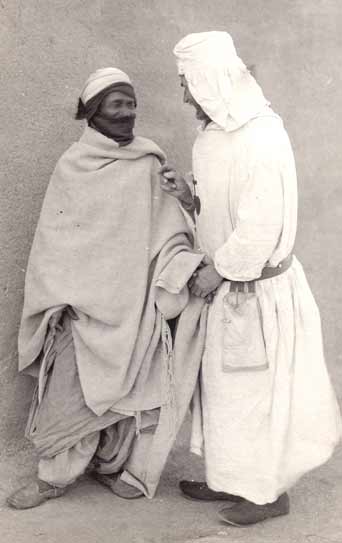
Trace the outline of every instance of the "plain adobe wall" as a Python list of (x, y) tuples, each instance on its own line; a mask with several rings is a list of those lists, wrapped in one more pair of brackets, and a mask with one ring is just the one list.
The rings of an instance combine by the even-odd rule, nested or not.
[(283, 116), (295, 149), (298, 167), (300, 194), (300, 220), (296, 252), (304, 264), (314, 292), (322, 312), (327, 358), (337, 389), (341, 395), (342, 334), (339, 319), (342, 291), (339, 283), (342, 255), (340, 250), (342, 207), (340, 180), (342, 157), (338, 127), (342, 111), (340, 59), (342, 55), (342, 8), (340, 0), (189, 0), (82, 0), (3, 0), (0, 4), (1, 32), (1, 99), (0, 103), (1, 131), (0, 297), (1, 311), (0, 342), (0, 451), (11, 453), (21, 447), (23, 427), (32, 391), (31, 379), (16, 374), (16, 339), (22, 305), (25, 267), (43, 196), (52, 170), (60, 154), (81, 134), (82, 126), (72, 119), (79, 91), (89, 73), (100, 66), (115, 65), (128, 72), (135, 84), (138, 97), (138, 132), (155, 139), (167, 152), (171, 162), (188, 171), (191, 166), (191, 144), (196, 133), (192, 110), (183, 104), (172, 53), (173, 45), (188, 32), (211, 30), (228, 30), (234, 38), (241, 57), (249, 64), (255, 64), (257, 77), (274, 108)]

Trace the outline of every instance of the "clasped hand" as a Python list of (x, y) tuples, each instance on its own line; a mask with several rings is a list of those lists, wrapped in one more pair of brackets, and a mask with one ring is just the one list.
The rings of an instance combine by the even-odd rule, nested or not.
[(212, 300), (216, 290), (224, 279), (219, 275), (215, 268), (213, 263), (211, 261), (210, 263), (206, 263), (201, 267), (196, 270), (190, 279), (188, 283), (189, 288), (192, 294), (199, 297), (206, 298), (206, 301), (210, 303)]

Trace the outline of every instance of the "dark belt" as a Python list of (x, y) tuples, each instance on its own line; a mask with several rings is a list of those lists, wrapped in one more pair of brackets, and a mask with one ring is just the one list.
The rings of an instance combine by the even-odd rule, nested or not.
[(290, 254), (275, 267), (271, 267), (267, 266), (263, 268), (261, 276), (258, 278), (254, 280), (256, 281), (272, 278), (283, 273), (289, 269), (291, 267), (293, 259), (293, 255), (291, 254)]
[(291, 254), (284, 259), (275, 267), (267, 266), (263, 268), (261, 275), (257, 278), (251, 281), (242, 282), (238, 281), (230, 281), (230, 291), (237, 291), (242, 292), (246, 290), (249, 292), (255, 292), (255, 282), (258, 281), (272, 278), (281, 274), (287, 271), (291, 267), (293, 259), (293, 255)]

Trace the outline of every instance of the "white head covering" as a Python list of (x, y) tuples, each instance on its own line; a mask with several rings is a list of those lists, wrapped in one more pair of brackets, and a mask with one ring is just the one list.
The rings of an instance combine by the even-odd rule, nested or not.
[(265, 98), (261, 89), (242, 61), (237, 55), (232, 38), (228, 33), (219, 31), (206, 32), (190, 34), (177, 43), (174, 49), (174, 53), (177, 58), (178, 70), (179, 74), (185, 76), (190, 92), (207, 115), (218, 125), (226, 131), (235, 130), (257, 115), (269, 103)]
[(116, 68), (112, 67), (108, 67), (97, 70), (89, 76), (81, 92), (80, 97), (84, 105), (90, 99), (104, 89), (111, 85), (115, 83), (127, 83), (132, 85), (131, 81), (126, 73)]

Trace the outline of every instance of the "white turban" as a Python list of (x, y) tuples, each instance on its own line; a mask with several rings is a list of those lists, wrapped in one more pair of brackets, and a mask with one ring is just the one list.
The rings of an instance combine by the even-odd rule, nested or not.
[(174, 48), (174, 53), (177, 58), (178, 70), (179, 74), (185, 76), (190, 91), (194, 98), (208, 116), (223, 129), (228, 131), (236, 129), (258, 114), (264, 106), (269, 104), (263, 95), (262, 90), (237, 54), (232, 38), (228, 33), (219, 31), (206, 32), (190, 34), (181, 40)]
[(101, 91), (111, 85), (115, 83), (126, 83), (132, 85), (131, 81), (126, 73), (116, 68), (112, 67), (108, 67), (97, 70), (89, 76), (81, 92), (80, 97), (84, 105), (85, 103)]

